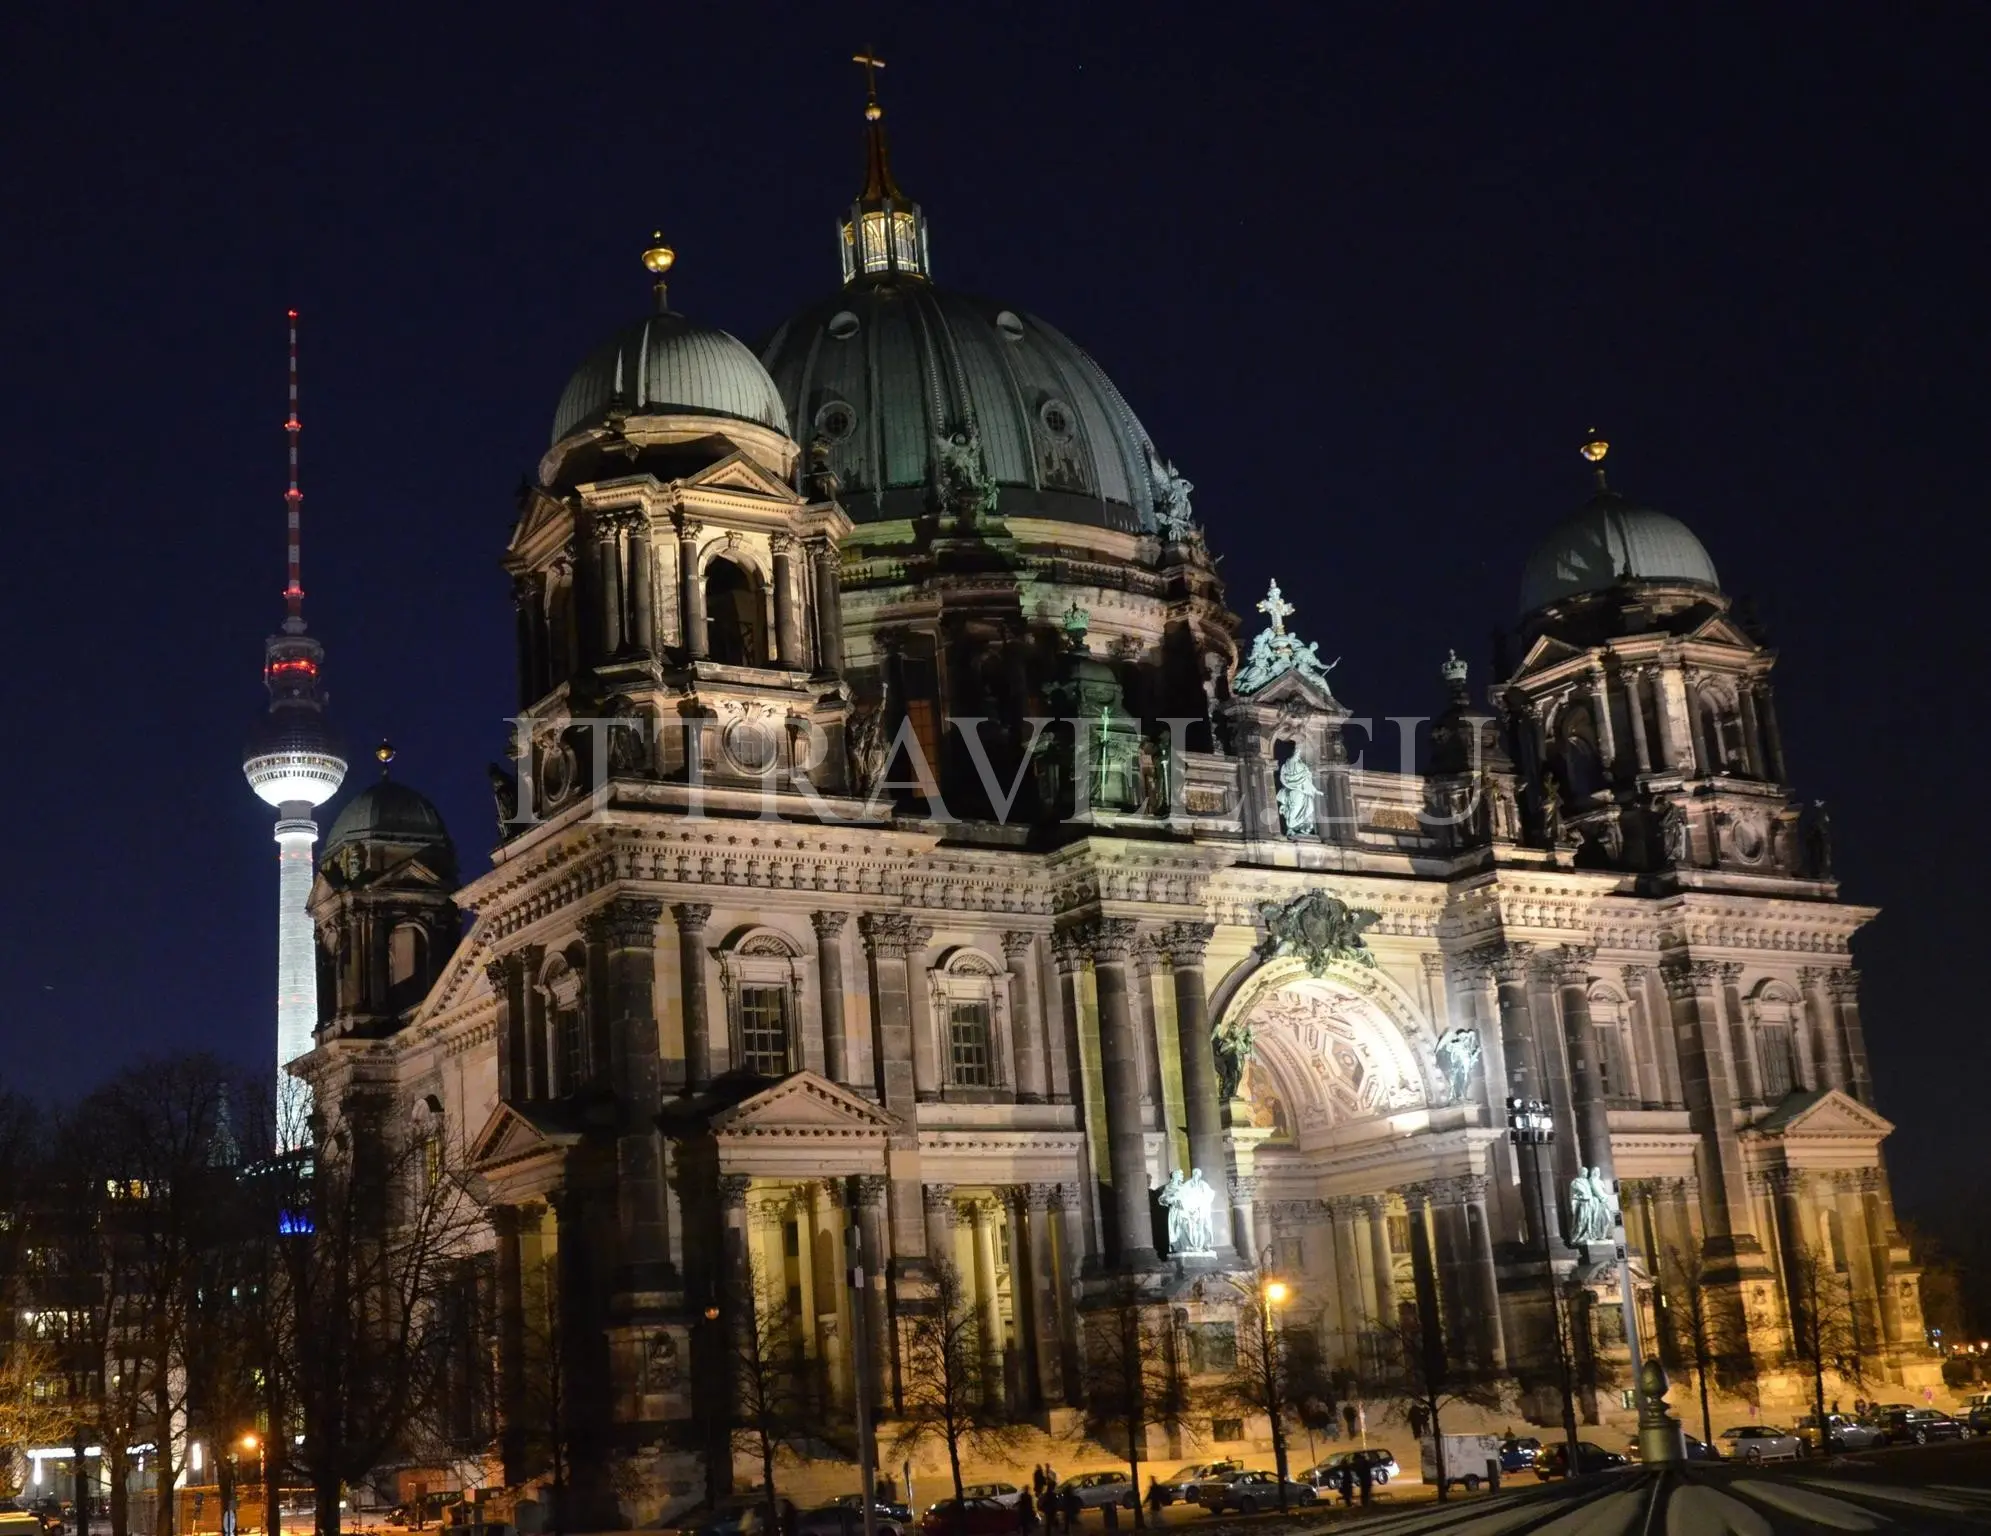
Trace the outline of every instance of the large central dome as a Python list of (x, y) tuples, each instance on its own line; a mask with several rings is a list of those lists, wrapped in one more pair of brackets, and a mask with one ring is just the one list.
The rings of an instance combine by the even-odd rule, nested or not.
[(998, 488), (998, 512), (1133, 530), (1153, 527), (1156, 490), (1149, 439), (1115, 387), (1088, 356), (1055, 328), (1029, 314), (936, 287), (922, 276), (903, 274), (887, 280), (857, 279), (780, 327), (762, 353), (800, 442), (823, 441), (847, 511), (859, 523), (908, 518), (932, 511), (939, 442), (974, 428), (986, 469)]
[(1153, 529), (1166, 474), (1140, 424), (1103, 371), (1061, 332), (1029, 313), (934, 286), (925, 213), (897, 185), (890, 166), (880, 108), (874, 94), (866, 110), (866, 181), (839, 228), (844, 287), (776, 329), (761, 351), (798, 443), (819, 446), (838, 477), (843, 508), (859, 523), (906, 520), (937, 510), (944, 458), (978, 457), (983, 484), (992, 483), (999, 516), (1037, 517), (1132, 532)]

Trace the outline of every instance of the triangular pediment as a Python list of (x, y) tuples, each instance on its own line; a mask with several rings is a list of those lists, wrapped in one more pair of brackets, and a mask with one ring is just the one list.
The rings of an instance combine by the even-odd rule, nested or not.
[(1340, 717), (1348, 713), (1331, 692), (1297, 669), (1292, 669), (1279, 674), (1251, 693), (1238, 695), (1237, 702), (1242, 706), (1279, 712), (1300, 709)]
[(470, 1143), (467, 1162), (474, 1169), (487, 1169), (563, 1148), (578, 1139), (571, 1130), (553, 1124), (510, 1104), (499, 1103)]
[(1758, 643), (1743, 630), (1727, 613), (1715, 611), (1687, 637), (1694, 640), (1729, 645), (1752, 652), (1758, 648)]
[(1815, 1090), (1790, 1096), (1754, 1129), (1761, 1134), (1780, 1137), (1785, 1140), (1839, 1140), (1878, 1141), (1893, 1132), (1893, 1123), (1838, 1089)]
[(684, 477), (680, 483), (686, 489), (723, 490), (740, 492), (792, 502), (797, 499), (792, 488), (741, 451), (736, 451), (692, 475)]
[(1517, 679), (1555, 666), (1565, 661), (1586, 654), (1581, 649), (1551, 635), (1544, 634), (1537, 637), (1524, 656), (1515, 674)]
[(711, 1116), (710, 1130), (721, 1139), (770, 1135), (822, 1134), (846, 1138), (850, 1136), (881, 1137), (898, 1127), (896, 1118), (858, 1095), (814, 1073), (805, 1071), (788, 1076)]

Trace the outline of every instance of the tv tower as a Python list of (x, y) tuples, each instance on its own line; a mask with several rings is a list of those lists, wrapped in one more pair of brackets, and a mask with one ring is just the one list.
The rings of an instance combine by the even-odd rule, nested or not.
[(256, 794), (279, 812), (274, 834), (279, 848), (276, 1139), (279, 1152), (310, 1146), (311, 1089), (285, 1072), (287, 1065), (312, 1049), (317, 1018), (317, 988), (314, 935), (308, 908), (318, 828), (312, 813), (338, 790), (348, 767), (327, 719), (320, 685), (324, 648), (307, 634), (302, 609), (300, 533), (302, 495), (299, 484), (298, 349), (297, 311), (289, 310), (289, 412), (285, 427), (288, 440), (289, 486), (285, 496), (288, 536), (288, 578), (285, 590), (286, 614), (280, 632), (266, 640), (264, 675), (270, 703), (245, 749), (244, 772)]

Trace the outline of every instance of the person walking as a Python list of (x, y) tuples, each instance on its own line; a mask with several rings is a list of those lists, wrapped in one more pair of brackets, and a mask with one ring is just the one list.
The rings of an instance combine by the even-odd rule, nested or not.
[(1146, 1501), (1149, 1509), (1151, 1524), (1159, 1527), (1163, 1522), (1162, 1511), (1168, 1501), (1167, 1496), (1155, 1476), (1151, 1474), (1149, 1488), (1146, 1495)]
[(1338, 1470), (1337, 1478), (1339, 1495), (1344, 1506), (1352, 1506), (1354, 1497), (1354, 1474), (1352, 1466), (1345, 1461)]
[(1078, 1530), (1083, 1503), (1077, 1488), (1066, 1488), (1063, 1492), (1061, 1500), (1061, 1508), (1064, 1518), (1065, 1529), (1070, 1533)]

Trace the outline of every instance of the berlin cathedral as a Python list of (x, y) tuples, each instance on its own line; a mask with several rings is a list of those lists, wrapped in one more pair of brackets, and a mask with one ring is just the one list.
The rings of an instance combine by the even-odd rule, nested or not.
[[(1586, 445), (1596, 489), (1525, 561), (1511, 647), (1477, 691), (1456, 656), (1436, 668), (1422, 772), (1368, 771), (1349, 760), (1330, 671), (1281, 593), (1228, 595), (1184, 479), (1088, 353), (1043, 319), (936, 283), (924, 210), (896, 184), (874, 97), (860, 192), (839, 220), (840, 281), (752, 348), (669, 307), (663, 242), (647, 253), (656, 303), (587, 355), (559, 395), (547, 447), (500, 559), (515, 592), (517, 701), (509, 766), (491, 770), (501, 829), (489, 872), (462, 884), (441, 817), (398, 778), (354, 795), (329, 831), (312, 895), (320, 987), (316, 1047), (294, 1068), (313, 1084), (318, 1124), (430, 1140), (482, 1208), (474, 1254), (490, 1429), (513, 1483), (536, 1476), (517, 1425), (525, 1296), (557, 1296), (575, 1519), (653, 1525), (706, 1495), (713, 1441), (694, 1427), (732, 1387), (712, 1325), (752, 1298), (780, 1314), (820, 1388), (823, 1425), (852, 1424), (860, 1369), (883, 1422), (903, 1408), (905, 1332), (946, 1268), (980, 1321), (989, 1390), (1020, 1420), (1070, 1426), (1084, 1409), (1089, 1310), (1132, 1287), (1157, 1309), (1188, 1372), (1212, 1369), (1258, 1274), (1292, 1277), (1283, 1323), (1357, 1384), (1388, 1368), (1380, 1343), (1410, 1308), (1439, 1319), (1453, 1352), (1509, 1385), (1512, 1416), (1557, 1423), (1556, 1337), (1563, 1315), (1597, 1359), (1666, 1347), (1683, 1273), (1734, 1310), (1726, 1362), (1788, 1408), (1805, 1390), (1792, 1361), (1793, 1270), (1822, 1265), (1847, 1294), (1865, 1379), (1916, 1390), (1937, 1380), (1884, 1163), (1850, 941), (1874, 911), (1840, 901), (1823, 817), (1793, 795), (1766, 646), (1688, 527), (1606, 486), (1601, 441)], [(1221, 1414), (1185, 1425), (1157, 1453), (1225, 1455), (1254, 1430)], [(1618, 1409), (1616, 1392), (1589, 1388), (1584, 1417)]]

